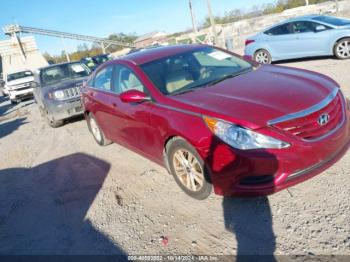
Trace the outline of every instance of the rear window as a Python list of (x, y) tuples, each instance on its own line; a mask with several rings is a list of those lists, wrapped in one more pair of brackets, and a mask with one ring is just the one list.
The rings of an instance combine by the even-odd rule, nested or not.
[(287, 24), (280, 25), (272, 28), (266, 31), (265, 30), (265, 34), (270, 35), (284, 35), (293, 33), (292, 23), (285, 23)]
[(335, 26), (339, 26), (350, 25), (350, 20), (343, 19), (335, 17), (327, 16), (317, 16), (319, 17), (314, 17), (313, 20), (330, 24)]

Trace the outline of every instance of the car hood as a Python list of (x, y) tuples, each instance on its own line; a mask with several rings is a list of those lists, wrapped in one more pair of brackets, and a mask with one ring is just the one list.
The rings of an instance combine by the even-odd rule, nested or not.
[(21, 78), (7, 82), (6, 85), (10, 87), (23, 84), (24, 83), (26, 83), (34, 81), (34, 77), (32, 76), (27, 77)]
[(324, 100), (334, 89), (338, 87), (337, 83), (325, 76), (309, 71), (277, 66), (265, 65), (254, 71), (229, 79), (223, 81), (213, 86), (204, 88), (197, 89), (194, 91), (170, 97), (178, 102), (184, 103), (194, 109), (199, 109), (199, 113), (222, 118), (227, 121), (231, 121), (251, 128), (258, 128), (266, 125), (269, 120), (288, 114), (304, 110)]
[(82, 77), (80, 78), (70, 79), (62, 81), (45, 86), (44, 89), (48, 91), (58, 90), (65, 89), (73, 87), (82, 87), (83, 82), (88, 78), (86, 77)]

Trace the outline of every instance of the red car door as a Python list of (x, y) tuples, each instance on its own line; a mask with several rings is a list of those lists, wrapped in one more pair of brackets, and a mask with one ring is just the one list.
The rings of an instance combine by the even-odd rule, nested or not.
[[(150, 125), (150, 113), (154, 105), (149, 100), (141, 103), (125, 103), (120, 100), (119, 96), (115, 96), (113, 100), (115, 104), (111, 121), (108, 126), (113, 126), (113, 140), (119, 141), (126, 146), (139, 152), (149, 157), (152, 155), (152, 149), (155, 143), (154, 139), (155, 127)], [(118, 64), (114, 66), (113, 81), (113, 85), (115, 94), (120, 94), (126, 91), (134, 89), (147, 93), (147, 90), (133, 71), (129, 67)]]

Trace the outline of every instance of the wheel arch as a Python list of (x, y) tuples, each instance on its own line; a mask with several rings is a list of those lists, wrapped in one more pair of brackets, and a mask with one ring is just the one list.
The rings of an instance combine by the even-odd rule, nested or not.
[(179, 135), (171, 134), (173, 135), (168, 135), (164, 141), (163, 146), (163, 158), (164, 164), (166, 168), (166, 169), (171, 176), (171, 173), (168, 160), (167, 159), (167, 152), (168, 148), (172, 141), (178, 138), (183, 139), (186, 141), (187, 141), (186, 139)]
[(256, 49), (253, 54), (255, 56), (256, 53), (262, 50), (266, 51), (270, 54), (272, 61), (273, 59), (270, 49), (269, 51), (269, 48), (264, 47), (260, 47)]
[(337, 40), (333, 42), (332, 46), (331, 46), (333, 54), (335, 50), (334, 51), (336, 44), (337, 46), (337, 42), (338, 43), (342, 40), (348, 38), (350, 39), (350, 35), (344, 35), (342, 36), (337, 38)]

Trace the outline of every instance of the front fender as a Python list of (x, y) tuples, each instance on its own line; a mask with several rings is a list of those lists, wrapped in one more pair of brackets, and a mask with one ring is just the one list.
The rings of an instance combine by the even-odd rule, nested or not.
[(350, 31), (349, 29), (345, 29), (343, 30), (339, 30), (339, 32), (335, 32), (337, 33), (331, 38), (329, 45), (329, 53), (332, 54), (333, 54), (335, 45), (336, 45), (338, 41), (344, 38), (350, 38)]

